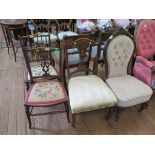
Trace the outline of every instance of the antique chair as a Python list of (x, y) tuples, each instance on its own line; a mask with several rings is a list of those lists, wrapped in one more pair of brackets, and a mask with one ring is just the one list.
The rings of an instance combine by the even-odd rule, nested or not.
[[(118, 99), (117, 108), (118, 106), (117, 112), (119, 112), (119, 108), (132, 107), (130, 106), (140, 105), (141, 107), (140, 111), (141, 110), (147, 107), (147, 103), (150, 99), (152, 95), (152, 91), (151, 88), (144, 83), (134, 77), (130, 75), (129, 76), (130, 71), (129, 67), (132, 59), (133, 54), (135, 50), (135, 43), (132, 36), (129, 33), (122, 30), (123, 31), (118, 31), (111, 35), (106, 45), (104, 55), (105, 61), (106, 81), (106, 82), (110, 87), (117, 97)], [(117, 113), (116, 117), (117, 118), (119, 113)]]
[[(45, 49), (47, 48), (45, 47), (34, 47), (32, 48), (24, 48), (23, 52), (25, 59), (30, 78), (31, 84), (30, 88), (27, 93), (26, 91), (25, 100), (25, 104), (24, 104), (27, 117), (29, 124), (29, 128), (31, 128), (31, 116), (37, 116), (42, 115), (59, 113), (67, 111), (67, 117), (69, 120), (68, 105), (68, 97), (65, 89), (63, 85), (61, 76), (58, 74), (52, 76), (50, 70), (53, 69), (50, 62), (49, 61), (49, 51)], [(41, 113), (33, 113), (32, 109), (35, 107), (40, 107), (55, 106), (60, 104), (64, 104), (66, 110), (56, 110), (51, 112)], [(40, 68), (40, 74), (36, 76), (37, 75), (32, 72), (34, 71), (32, 66), (31, 65), (30, 61), (30, 57), (36, 58)], [(36, 79), (40, 78), (40, 81), (36, 81)]]
[[(110, 107), (109, 109), (114, 106), (116, 105), (117, 99), (108, 86), (104, 83), (102, 79), (95, 75), (89, 75), (87, 74), (91, 73), (95, 74), (96, 71), (89, 68), (90, 59), (91, 59), (92, 46), (96, 45), (94, 41), (89, 39), (89, 38), (82, 37), (70, 42), (66, 42), (68, 43), (63, 44), (66, 58), (67, 76), (69, 81), (68, 84), (68, 88), (70, 104), (71, 111), (72, 117), (72, 126), (75, 127), (76, 125), (76, 114), (83, 112), (100, 109), (108, 107)], [(74, 70), (70, 70), (69, 58), (70, 54), (70, 53), (66, 52), (69, 47), (72, 48), (76, 48), (78, 49), (76, 53), (77, 54), (80, 61), (79, 62), (78, 66)], [(81, 72), (80, 76), (74, 76)], [(83, 72), (88, 75), (82, 75), (82, 72)], [(96, 55), (97, 59), (98, 59), (98, 54)], [(109, 113), (108, 116), (106, 117), (109, 117)], [(97, 63), (97, 61), (94, 62)]]
[(45, 34), (50, 33), (50, 39), (52, 43), (55, 43), (57, 40), (57, 36), (52, 33), (50, 32), (52, 32), (50, 24), (50, 19), (31, 19), (31, 21), (33, 24), (35, 30), (34, 31), (35, 35), (37, 33), (41, 33)]
[[(52, 51), (50, 39), (50, 35), (49, 33), (47, 34), (37, 33), (39, 34), (35, 34), (26, 36), (20, 36), (20, 40), (22, 47), (23, 52), (27, 49), (31, 49), (39, 47), (45, 47), (46, 51), (48, 52), (48, 56), (47, 58), (49, 62), (50, 66), (49, 67), (49, 72), (48, 70), (49, 75), (53, 76), (57, 76), (58, 75), (58, 71), (57, 70), (53, 65), (54, 65), (54, 61), (51, 54)], [(41, 80), (41, 79), (45, 77), (43, 77), (44, 71), (43, 73), (42, 68), (40, 64), (40, 62), (38, 65), (39, 59), (36, 55), (35, 56), (33, 50), (31, 53), (31, 50), (28, 54), (28, 59), (26, 59), (27, 67), (27, 69), (30, 65), (31, 69), (32, 75), (33, 76), (35, 81)], [(29, 89), (31, 82), (30, 75), (29, 70), (26, 70), (24, 78), (25, 78), (25, 83), (27, 90)]]
[(133, 72), (135, 77), (142, 81), (154, 89), (155, 89), (155, 60), (153, 60), (153, 56), (155, 56), (155, 43), (154, 45), (155, 39), (155, 21), (153, 20), (144, 20), (142, 21), (141, 21), (137, 29), (136, 38), (136, 44), (137, 48), (136, 55), (136, 63), (135, 61)]
[(18, 36), (19, 35), (24, 36), (22, 35), (27, 35), (27, 23), (10, 25), (10, 24), (1, 23), (1, 25), (4, 36), (6, 43), (6, 44), (8, 51), (8, 55), (9, 53), (9, 49), (12, 48), (13, 50), (15, 61), (15, 63), (17, 58), (16, 53), (18, 52), (18, 48), (20, 48), (21, 47)]
[[(68, 65), (70, 69), (75, 68), (78, 66), (79, 66), (80, 60), (80, 58), (78, 52), (78, 48), (73, 48), (72, 44), (71, 43), (78, 39), (83, 38), (85, 38), (90, 39), (95, 41), (95, 35), (91, 34), (87, 35), (83, 35), (73, 36), (65, 36), (63, 40), (62, 41), (62, 47), (61, 54), (62, 60), (60, 61), (65, 62), (60, 64), (63, 65), (59, 68), (61, 68), (61, 71), (64, 81), (66, 87), (66, 79), (65, 81), (66, 76), (65, 72), (67, 68), (66, 63), (66, 53), (68, 53)], [(58, 56), (58, 51), (54, 52), (57, 53)], [(96, 60), (94, 56), (94, 61)], [(55, 58), (54, 54), (53, 57), (54, 58)]]
[(64, 36), (72, 36), (79, 35), (77, 33), (73, 32), (74, 30), (72, 28), (72, 20), (70, 19), (66, 20), (68, 19), (57, 19), (56, 22), (58, 31), (57, 36), (58, 34), (58, 38), (60, 42), (60, 47), (61, 45), (61, 41), (62, 41)]

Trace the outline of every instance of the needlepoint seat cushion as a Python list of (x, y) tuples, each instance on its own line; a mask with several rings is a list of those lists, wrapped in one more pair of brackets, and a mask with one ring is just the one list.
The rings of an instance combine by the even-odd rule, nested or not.
[(63, 86), (60, 82), (56, 81), (45, 81), (47, 82), (42, 82), (33, 84), (30, 88), (28, 92), (26, 97), (25, 104), (33, 106), (38, 106), (49, 105), (53, 105), (58, 103), (67, 101), (68, 99), (67, 95)]

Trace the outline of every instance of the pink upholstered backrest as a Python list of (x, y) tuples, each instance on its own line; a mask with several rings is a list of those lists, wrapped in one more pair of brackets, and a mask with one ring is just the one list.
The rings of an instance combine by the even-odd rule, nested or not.
[(147, 58), (147, 59), (153, 56), (154, 54), (155, 56), (155, 21), (153, 20), (148, 20), (150, 19), (146, 20), (141, 21), (141, 22), (138, 27), (137, 31), (136, 40), (137, 51), (137, 55), (140, 56)]

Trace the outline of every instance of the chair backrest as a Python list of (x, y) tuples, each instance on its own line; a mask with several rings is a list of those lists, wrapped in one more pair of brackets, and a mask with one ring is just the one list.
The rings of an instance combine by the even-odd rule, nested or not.
[(134, 53), (135, 49), (135, 43), (132, 36), (127, 32), (122, 30), (123, 31), (117, 31), (110, 36), (106, 44), (105, 49), (104, 55), (105, 61), (105, 66), (106, 78), (116, 77), (118, 76), (122, 76), (128, 74), (129, 68), (131, 61), (131, 59)]
[(149, 19), (147, 20), (142, 20), (139, 25), (137, 29), (136, 38), (137, 55), (140, 56), (144, 57), (148, 59), (152, 57), (154, 54), (155, 56), (155, 21), (153, 20), (149, 20)]
[(22, 48), (26, 48), (39, 47), (46, 47), (50, 48), (51, 46), (50, 38), (50, 34), (48, 33), (38, 33), (36, 34), (24, 36), (19, 36), (20, 40), (20, 41)]
[(58, 32), (63, 31), (72, 31), (72, 19), (56, 19), (57, 29), (58, 27)]
[[(62, 80), (60, 75), (53, 69), (53, 64), (51, 64), (50, 60), (52, 59), (51, 52), (45, 47), (35, 47), (31, 48), (24, 48), (23, 51), (24, 56), (26, 63), (27, 68), (30, 75), (31, 84), (35, 82), (35, 79), (48, 79), (46, 80), (53, 79), (57, 79)], [(37, 67), (37, 77), (34, 72), (32, 75), (32, 70), (35, 70), (35, 67)], [(41, 73), (39, 74), (38, 75), (38, 70)]]
[(31, 19), (31, 21), (33, 24), (35, 28), (35, 33), (40, 32), (49, 32), (50, 34), (50, 19)]
[(116, 28), (118, 27), (113, 28), (109, 27), (104, 30), (105, 31), (100, 30), (99, 33), (99, 39), (98, 39), (100, 43), (102, 42), (106, 42), (111, 35), (116, 31), (123, 29), (121, 28)]
[[(63, 45), (64, 59), (66, 62), (66, 64), (68, 76), (69, 79), (74, 73), (81, 72), (89, 73), (87, 72), (91, 71), (90, 72), (94, 71), (90, 69), (89, 66), (90, 60), (91, 58), (92, 46), (95, 46), (96, 44), (94, 40), (95, 36), (93, 35), (80, 35), (76, 36), (69, 36), (64, 37), (63, 41)], [(77, 64), (77, 68), (73, 69), (75, 70), (73, 71), (70, 70), (69, 57), (70, 55), (74, 55), (74, 56), (79, 58), (79, 60)], [(72, 49), (77, 49), (73, 51), (75, 52), (70, 52), (68, 51)], [(95, 71), (94, 72), (95, 74)]]

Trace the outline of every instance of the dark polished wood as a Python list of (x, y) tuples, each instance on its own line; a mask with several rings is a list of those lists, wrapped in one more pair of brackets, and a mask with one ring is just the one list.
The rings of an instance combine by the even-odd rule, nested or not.
[[(73, 45), (74, 41), (81, 38), (85, 38), (95, 41), (95, 35), (92, 35), (88, 34), (90, 35), (86, 35), (70, 36), (65, 36), (62, 42), (62, 48), (60, 50), (61, 60), (62, 62), (60, 67), (60, 71), (62, 75), (64, 83), (67, 89), (66, 81), (66, 77), (65, 72), (67, 68), (66, 61), (67, 58), (66, 58), (68, 54), (73, 56), (74, 57), (76, 53), (77, 55), (78, 51), (68, 52), (68, 50), (73, 49)], [(77, 63), (68, 64), (68, 68), (74, 68), (79, 66), (79, 62), (75, 62)]]
[(50, 19), (31, 19), (31, 21), (33, 24), (35, 28), (35, 33), (42, 32), (49, 32), (50, 33), (51, 32), (50, 23)]

